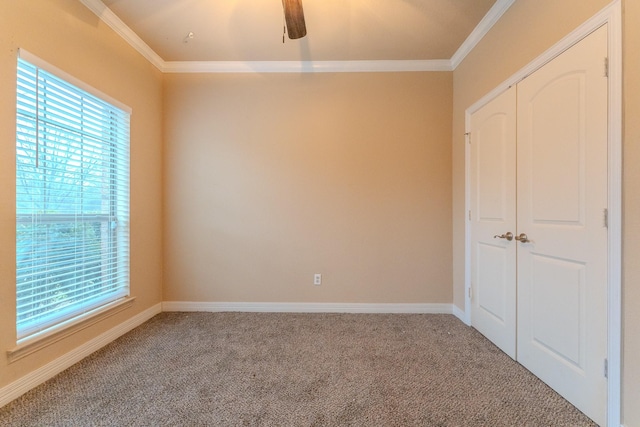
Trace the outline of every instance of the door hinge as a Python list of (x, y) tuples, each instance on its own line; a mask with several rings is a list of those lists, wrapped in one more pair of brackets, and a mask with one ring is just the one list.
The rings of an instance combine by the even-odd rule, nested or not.
[(469, 210), (468, 213), (468, 219), (470, 222), (472, 218), (471, 217), (471, 210)]
[(610, 58), (606, 57), (604, 59), (604, 77), (608, 78), (609, 76), (609, 59)]
[(468, 295), (469, 299), (472, 299), (473, 293), (471, 285), (468, 289)]
[(467, 141), (470, 145), (471, 143), (471, 132), (468, 132), (463, 135), (467, 136)]
[(608, 228), (608, 210), (606, 207), (603, 211), (603, 215), (604, 225), (605, 228)]
[(608, 359), (605, 358), (604, 361), (604, 377), (607, 378), (608, 378)]

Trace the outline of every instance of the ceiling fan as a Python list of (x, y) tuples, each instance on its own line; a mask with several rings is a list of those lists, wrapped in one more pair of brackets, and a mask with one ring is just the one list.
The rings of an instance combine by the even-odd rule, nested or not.
[(291, 39), (298, 39), (304, 37), (307, 33), (302, 4), (302, 0), (282, 0), (285, 18), (287, 35)]

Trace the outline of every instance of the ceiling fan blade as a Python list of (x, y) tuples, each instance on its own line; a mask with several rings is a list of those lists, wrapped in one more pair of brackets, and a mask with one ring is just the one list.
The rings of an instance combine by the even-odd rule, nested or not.
[(302, 4), (302, 0), (283, 0), (283, 4), (288, 37), (291, 39), (298, 39), (304, 37), (307, 33)]

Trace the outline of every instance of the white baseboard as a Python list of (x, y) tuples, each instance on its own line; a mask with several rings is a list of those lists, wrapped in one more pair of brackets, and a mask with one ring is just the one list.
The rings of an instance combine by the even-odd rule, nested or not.
[(240, 302), (192, 302), (170, 301), (162, 303), (162, 311), (167, 312), (265, 312), (322, 313), (410, 313), (433, 314), (453, 314), (453, 304), (393, 304), (353, 303), (262, 303)]
[(157, 314), (161, 313), (162, 309), (162, 304), (157, 304), (115, 327), (51, 362), (0, 389), (0, 407), (1, 407), (48, 380), (126, 333), (150, 319)]

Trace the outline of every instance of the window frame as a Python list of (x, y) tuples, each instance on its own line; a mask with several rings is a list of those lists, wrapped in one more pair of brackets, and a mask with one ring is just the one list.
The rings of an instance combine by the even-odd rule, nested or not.
[[(129, 226), (130, 210), (130, 124), (131, 108), (83, 82), (23, 49), (19, 49), (18, 59), (37, 69), (42, 70), (76, 90), (84, 100), (85, 95), (108, 105), (108, 112), (111, 117), (117, 109), (126, 116), (125, 127), (118, 127), (109, 141), (98, 146), (106, 159), (105, 164), (109, 169), (102, 178), (108, 182), (108, 212), (92, 213), (37, 213), (23, 214), (18, 213), (19, 167), (16, 163), (16, 269), (18, 265), (18, 227), (22, 224), (32, 223), (34, 216), (38, 217), (38, 224), (57, 224), (72, 223), (90, 227), (97, 225), (104, 230), (97, 239), (100, 243), (98, 266), (102, 264), (102, 257), (107, 256), (110, 274), (106, 275), (99, 266), (100, 286), (104, 280), (117, 282), (116, 292), (100, 292), (98, 298), (88, 300), (91, 304), (79, 303), (70, 309), (64, 308), (57, 311), (64, 313), (54, 321), (47, 321), (20, 328), (18, 301), (18, 282), (16, 282), (16, 330), (18, 346), (37, 340), (60, 334), (60, 330), (71, 328), (75, 325), (87, 325), (91, 317), (104, 317), (105, 313), (117, 308), (128, 307), (133, 300), (130, 296), (130, 230)], [(19, 107), (16, 112), (16, 162), (18, 162), (18, 143), (20, 112)], [(80, 149), (85, 150), (85, 137), (81, 137)], [(41, 116), (36, 102), (36, 124)], [(36, 131), (36, 153), (38, 152), (39, 136)], [(21, 75), (17, 65), (16, 70), (16, 79)], [(20, 100), (20, 94), (16, 90), (16, 100)], [(80, 116), (81, 120), (85, 120), (83, 111)], [(113, 297), (103, 298), (103, 295), (113, 295)], [(36, 73), (36, 88), (39, 83)], [(66, 140), (62, 145), (70, 145)], [(83, 157), (80, 165), (85, 165)], [(87, 266), (87, 261), (83, 260), (83, 265)], [(89, 288), (85, 282), (83, 289)], [(103, 241), (105, 232), (108, 238)], [(79, 199), (73, 197), (74, 203)]]

